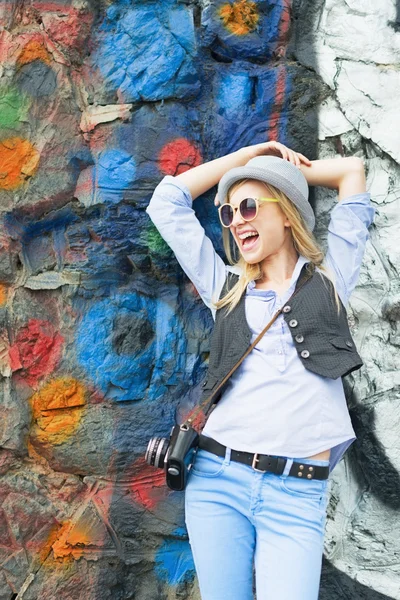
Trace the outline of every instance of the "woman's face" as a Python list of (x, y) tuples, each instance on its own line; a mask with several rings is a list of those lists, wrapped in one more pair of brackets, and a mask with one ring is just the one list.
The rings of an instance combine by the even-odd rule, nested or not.
[[(241, 216), (239, 210), (235, 211), (234, 218), (230, 228), (232, 234), (243, 258), (250, 264), (255, 264), (282, 252), (293, 248), (290, 225), (278, 203), (270, 202), (260, 202), (257, 217), (248, 223)], [(237, 209), (242, 199), (248, 198), (271, 197), (263, 183), (253, 180), (245, 183), (231, 194), (230, 204)], [(252, 236), (248, 237), (249, 232)]]

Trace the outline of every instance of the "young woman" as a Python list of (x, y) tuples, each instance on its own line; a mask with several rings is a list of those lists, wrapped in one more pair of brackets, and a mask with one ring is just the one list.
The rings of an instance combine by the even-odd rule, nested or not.
[[(272, 325), (228, 381), (206, 423), (186, 491), (186, 522), (203, 600), (252, 600), (254, 567), (257, 600), (318, 600), (329, 473), (355, 438), (346, 405), (341, 377), (362, 366), (348, 327), (344, 306), (355, 286), (374, 212), (366, 190), (363, 163), (358, 157), (312, 161), (275, 141), (248, 147), (192, 169), (176, 177), (166, 176), (156, 189), (147, 210), (154, 223), (216, 319), (213, 335), (204, 398), (210, 395), (273, 316), (280, 312)], [(231, 257), (230, 241), (236, 249), (237, 265), (227, 267), (212, 247), (191, 206), (192, 201), (218, 183), (219, 212), (225, 238), (227, 255)], [(338, 189), (339, 204), (332, 211), (328, 234), (328, 249), (325, 259), (311, 234), (316, 220), (308, 200), (308, 184)]]

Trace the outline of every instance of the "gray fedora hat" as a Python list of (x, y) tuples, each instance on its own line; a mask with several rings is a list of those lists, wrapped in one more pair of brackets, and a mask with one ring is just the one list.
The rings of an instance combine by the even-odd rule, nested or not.
[(218, 198), (221, 204), (225, 202), (230, 188), (233, 184), (242, 179), (254, 179), (272, 185), (284, 193), (296, 206), (310, 231), (313, 231), (315, 224), (315, 217), (311, 206), (308, 200), (308, 195), (309, 191), (307, 181), (300, 169), (288, 161), (274, 156), (258, 156), (247, 162), (245, 166), (233, 168), (225, 173), (218, 184)]

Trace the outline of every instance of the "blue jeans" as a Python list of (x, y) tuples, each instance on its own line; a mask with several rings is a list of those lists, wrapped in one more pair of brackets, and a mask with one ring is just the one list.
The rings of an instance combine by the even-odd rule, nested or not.
[[(227, 449), (225, 459), (203, 450), (199, 450), (187, 484), (185, 499), (186, 523), (198, 578), (202, 600), (253, 600), (253, 568), (254, 564), (257, 600), (317, 600), (320, 580), (327, 497), (327, 481), (300, 479), (287, 475), (292, 463), (290, 459), (282, 476), (266, 473), (260, 473), (247, 466), (230, 460), (230, 449)], [(303, 459), (295, 459), (306, 464), (329, 465), (328, 461)]]

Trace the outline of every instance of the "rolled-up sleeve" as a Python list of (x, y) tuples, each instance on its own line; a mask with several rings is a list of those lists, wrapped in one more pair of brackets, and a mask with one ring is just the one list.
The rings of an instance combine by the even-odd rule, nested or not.
[(226, 267), (223, 261), (214, 249), (211, 241), (206, 235), (192, 208), (192, 199), (189, 189), (179, 180), (171, 176), (166, 176), (156, 188), (151, 199), (146, 211), (160, 234), (172, 250), (182, 268), (194, 285), (206, 305), (214, 312), (212, 306), (214, 300), (219, 298), (226, 276)]
[(326, 266), (333, 270), (336, 280), (336, 286), (338, 293), (344, 304), (347, 304), (349, 298), (357, 283), (364, 254), (366, 243), (369, 237), (368, 229), (373, 222), (375, 211), (370, 201), (370, 193), (364, 193), (347, 197), (335, 206), (331, 214), (331, 218), (328, 229), (328, 249), (326, 257)]

